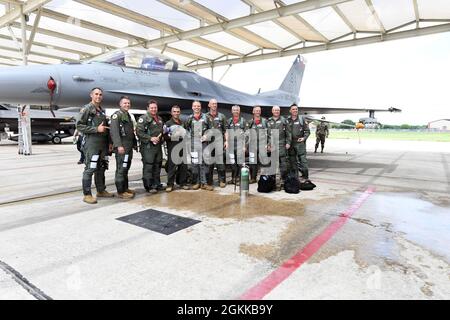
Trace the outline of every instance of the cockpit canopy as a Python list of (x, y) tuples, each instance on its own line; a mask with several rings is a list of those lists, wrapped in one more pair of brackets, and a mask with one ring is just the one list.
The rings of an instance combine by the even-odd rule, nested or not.
[(95, 57), (87, 61), (87, 63), (97, 62), (110, 64), (119, 66), (142, 69), (152, 71), (187, 71), (191, 72), (191, 70), (169, 57), (158, 53), (150, 49), (136, 48), (124, 48), (122, 49), (118, 49)]

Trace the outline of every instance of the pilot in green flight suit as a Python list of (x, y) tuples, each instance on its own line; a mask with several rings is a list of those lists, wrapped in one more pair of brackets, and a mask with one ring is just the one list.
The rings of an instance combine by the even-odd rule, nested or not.
[[(280, 115), (281, 111), (279, 106), (274, 106), (272, 109), (273, 116), (268, 119), (268, 128), (270, 131), (274, 130), (278, 130), (279, 134), (279, 138), (278, 145), (272, 145), (277, 141), (270, 141), (270, 147), (272, 151), (276, 148), (278, 148), (279, 156), (279, 163), (280, 179), (277, 179), (277, 191), (282, 189), (287, 176), (288, 168), (288, 160), (287, 162), (288, 151), (291, 146), (292, 136), (291, 129), (287, 121), (284, 117)], [(271, 140), (273, 140), (274, 136), (273, 132), (270, 133)]]
[(162, 120), (158, 115), (158, 106), (156, 101), (150, 100), (148, 107), (148, 112), (139, 118), (136, 131), (140, 142), (140, 151), (142, 155), (143, 167), (143, 184), (147, 192), (153, 193), (157, 193), (160, 186), (160, 177), (162, 157), (163, 128), (164, 124)]
[[(321, 153), (323, 153), (324, 148), (326, 139), (329, 135), (329, 131), (328, 124), (324, 122), (321, 121), (319, 125), (317, 126), (316, 131), (316, 139), (315, 150), (314, 152), (316, 153), (320, 143), (321, 143)], [(325, 116), (320, 119), (325, 120)]]
[[(167, 168), (167, 183), (166, 192), (170, 192), (174, 190), (175, 181), (185, 190), (189, 190), (187, 183), (187, 156), (186, 151), (184, 148), (177, 153), (178, 147), (182, 147), (185, 145), (184, 136), (185, 131), (184, 128), (184, 123), (180, 118), (181, 110), (178, 105), (174, 105), (171, 109), (172, 118), (165, 123), (164, 138), (166, 142), (167, 146), (168, 163)], [(173, 159), (177, 156), (182, 157), (183, 161), (179, 163)]]
[(307, 160), (306, 155), (306, 142), (310, 134), (309, 126), (305, 118), (298, 115), (298, 106), (295, 104), (293, 104), (290, 109), (291, 116), (287, 120), (291, 129), (292, 135), (292, 140), (291, 147), (289, 151), (290, 164), (291, 170), (293, 170), (298, 178), (300, 170), (303, 178), (308, 179), (309, 177), (309, 172)]
[(135, 192), (129, 189), (128, 178), (128, 172), (131, 166), (133, 155), (133, 149), (136, 145), (136, 138), (135, 138), (133, 122), (131, 118), (133, 116), (128, 113), (131, 106), (131, 102), (129, 98), (125, 96), (121, 97), (119, 104), (120, 109), (113, 114), (111, 118), (111, 125), (110, 132), (113, 144), (113, 149), (115, 154), (116, 160), (115, 185), (116, 185), (118, 196), (123, 199), (130, 199), (135, 196)]
[[(216, 99), (210, 99), (208, 106), (210, 110), (208, 114), (214, 123), (216, 129), (220, 130), (222, 134), (223, 139), (222, 148), (227, 145), (226, 138), (227, 120), (224, 114), (218, 112), (218, 104)], [(213, 185), (214, 167), (218, 168), (217, 169), (219, 181), (219, 186), (222, 188), (226, 187), (226, 168), (225, 163), (215, 163), (209, 166), (208, 181), (208, 185)], [(215, 151), (212, 155), (212, 157), (216, 157)]]
[[(240, 116), (240, 107), (236, 105), (232, 107), (232, 117), (228, 119), (227, 124), (227, 141), (231, 141), (232, 138), (234, 146), (232, 151), (230, 143), (228, 143), (227, 148), (227, 163), (230, 164), (231, 169), (232, 173), (232, 178), (229, 182), (229, 184), (233, 184), (240, 185), (240, 165), (242, 165), (241, 161), (245, 161), (245, 152), (246, 144), (248, 140), (247, 137), (248, 123), (244, 118)], [(243, 149), (238, 152), (238, 148), (242, 146)], [(233, 137), (229, 136), (233, 133)], [(237, 142), (240, 141), (241, 145)], [(241, 156), (244, 159), (240, 159)]]
[(207, 132), (211, 129), (214, 129), (215, 126), (213, 121), (210, 116), (201, 112), (201, 103), (198, 101), (193, 101), (192, 106), (193, 113), (189, 117), (185, 123), (184, 126), (190, 137), (191, 149), (191, 165), (193, 190), (204, 189), (204, 190), (213, 191), (214, 189), (213, 185), (207, 185), (207, 175), (209, 167), (206, 163), (206, 159), (203, 159), (204, 151), (208, 144), (208, 142), (211, 138), (211, 132)]
[(93, 174), (97, 191), (97, 198), (102, 197), (113, 197), (114, 195), (106, 191), (105, 178), (105, 172), (108, 168), (109, 141), (109, 134), (107, 124), (107, 118), (104, 110), (102, 109), (101, 104), (103, 97), (103, 91), (99, 88), (93, 88), (90, 94), (92, 101), (82, 108), (76, 122), (76, 129), (85, 135), (84, 154), (85, 152), (85, 168), (83, 173), (82, 184), (83, 192), (84, 196), (83, 201), (90, 204), (96, 204), (98, 199), (92, 196), (91, 187)]
[[(252, 137), (252, 133), (250, 133), (250, 140), (254, 139), (254, 141), (250, 141), (252, 145), (249, 145), (249, 158), (250, 178), (251, 176), (250, 184), (257, 182), (257, 175), (261, 165), (260, 159), (262, 155), (267, 150), (260, 150), (260, 146), (261, 147), (267, 148), (268, 137), (267, 128), (268, 126), (267, 119), (261, 117), (261, 107), (256, 105), (253, 109), (253, 118), (248, 121), (248, 126), (250, 130), (255, 130), (256, 137)], [(262, 141), (259, 140), (262, 139)]]

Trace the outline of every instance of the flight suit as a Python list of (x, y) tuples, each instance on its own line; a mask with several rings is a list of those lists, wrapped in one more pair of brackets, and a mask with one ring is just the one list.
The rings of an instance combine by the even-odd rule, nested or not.
[[(134, 131), (133, 122), (129, 113), (120, 109), (112, 115), (111, 119), (110, 132), (116, 159), (115, 185), (119, 194), (121, 194), (129, 190), (128, 177), (128, 172), (131, 166), (133, 155), (133, 149), (136, 145), (136, 139)], [(125, 150), (125, 154), (119, 154), (118, 148), (122, 146)]]
[[(249, 164), (251, 181), (255, 182), (257, 178), (257, 175), (261, 165), (260, 157), (260, 153), (267, 151), (263, 150), (260, 150), (260, 144), (267, 146), (268, 140), (268, 131), (267, 133), (268, 124), (267, 119), (261, 117), (258, 123), (254, 120), (256, 119), (252, 119), (248, 122), (248, 126), (250, 130), (255, 129), (256, 139), (254, 142), (250, 137), (250, 144), (256, 144), (256, 148), (249, 146)], [(261, 138), (264, 142), (260, 141)], [(251, 152), (255, 150), (257, 152)]]
[[(289, 149), (290, 168), (295, 174), (298, 178), (300, 171), (305, 179), (309, 179), (309, 172), (307, 160), (306, 155), (306, 142), (310, 134), (309, 125), (304, 117), (299, 116), (295, 121), (291, 116), (287, 120), (291, 129), (292, 135), (292, 141), (290, 151)], [(298, 142), (298, 138), (304, 138), (304, 142)]]
[[(241, 163), (239, 163), (238, 142), (238, 135), (243, 139), (243, 146), (246, 147), (247, 139), (246, 132), (248, 129), (248, 124), (246, 120), (241, 116), (236, 123), (233, 118), (233, 117), (227, 120), (227, 129), (233, 132), (235, 136), (234, 141), (234, 150), (227, 149), (227, 163), (231, 166), (232, 178), (232, 183), (239, 181), (240, 175), (240, 167)], [(228, 149), (231, 145), (231, 139), (229, 133)], [(245, 160), (245, 153), (244, 155), (244, 162)]]
[[(172, 152), (175, 146), (177, 146), (181, 143), (185, 143), (183, 139), (185, 137), (180, 137), (180, 141), (176, 139), (172, 140), (172, 130), (177, 128), (177, 126), (184, 127), (184, 122), (180, 120), (177, 123), (173, 118), (168, 121), (165, 124), (167, 131), (164, 136), (167, 146), (168, 157), (167, 178), (167, 186), (173, 186), (175, 182), (176, 178), (180, 186), (186, 185), (187, 173), (187, 169), (186, 160), (183, 161), (183, 163), (177, 165), (173, 162), (172, 157)], [(184, 160), (187, 155), (181, 154)]]
[[(214, 167), (217, 167), (219, 182), (225, 183), (226, 177), (226, 171), (225, 164), (224, 162), (222, 163), (216, 163), (209, 166), (208, 182), (209, 186), (213, 184), (213, 181)], [(220, 113), (219, 113), (214, 117), (209, 113), (210, 118), (213, 120), (214, 124), (214, 128), (220, 130), (222, 133), (223, 141), (226, 141), (225, 140), (224, 136), (227, 128), (227, 120), (224, 114)], [(215, 151), (212, 155), (214, 157), (215, 155)], [(223, 143), (222, 145), (222, 151), (223, 149)]]
[(192, 180), (192, 184), (195, 185), (199, 184), (203, 185), (207, 185), (207, 174), (209, 167), (204, 161), (201, 157), (203, 156), (203, 151), (209, 143), (207, 141), (201, 142), (200, 139), (203, 135), (207, 135), (207, 130), (214, 128), (214, 122), (208, 115), (204, 114), (200, 114), (200, 116), (197, 120), (192, 113), (188, 119), (185, 123), (185, 128), (189, 133), (191, 141), (191, 158)]
[[(148, 112), (141, 116), (138, 121), (136, 133), (140, 141), (140, 151), (142, 156), (143, 168), (143, 183), (144, 187), (147, 191), (159, 189), (160, 184), (160, 177), (162, 158), (163, 127), (163, 120), (157, 115), (154, 119)], [(150, 140), (153, 137), (160, 137), (159, 143), (155, 144)]]
[(83, 151), (85, 155), (85, 168), (83, 174), (82, 183), (83, 193), (85, 196), (92, 195), (91, 188), (93, 174), (97, 192), (97, 193), (101, 193), (106, 190), (105, 179), (105, 172), (108, 168), (109, 160), (108, 156), (110, 139), (108, 130), (102, 133), (97, 132), (97, 127), (102, 123), (107, 127), (107, 118), (105, 112), (102, 108), (98, 109), (91, 103), (89, 103), (82, 108), (76, 122), (76, 128), (80, 133), (84, 134), (85, 143), (84, 144)]
[(277, 179), (277, 186), (279, 190), (284, 183), (287, 176), (288, 168), (288, 163), (287, 159), (288, 155), (288, 150), (286, 150), (286, 144), (291, 144), (292, 136), (291, 129), (286, 119), (282, 116), (279, 117), (281, 118), (275, 119), (272, 117), (268, 119), (268, 126), (269, 132), (272, 130), (278, 130), (279, 134), (279, 138), (278, 145), (276, 145), (277, 141), (273, 141), (273, 133), (268, 133), (271, 139), (270, 143), (272, 150), (278, 147), (279, 157), (278, 162), (281, 180)]
[(320, 123), (316, 128), (316, 138), (315, 151), (316, 153), (319, 146), (319, 143), (321, 143), (321, 152), (323, 152), (324, 147), (326, 138), (329, 134), (328, 124), (324, 123), (325, 122), (320, 122)]

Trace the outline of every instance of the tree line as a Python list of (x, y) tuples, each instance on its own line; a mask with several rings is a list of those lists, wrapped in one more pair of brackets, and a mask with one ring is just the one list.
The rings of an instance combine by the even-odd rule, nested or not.
[[(380, 129), (387, 129), (408, 130), (412, 130), (427, 129), (427, 125), (411, 125), (407, 124), (395, 125), (380, 124)], [(349, 129), (350, 127), (345, 125), (355, 126), (357, 124), (353, 121), (348, 119), (341, 122), (342, 124), (346, 124), (346, 125), (333, 124), (329, 124), (331, 128), (340, 129)]]

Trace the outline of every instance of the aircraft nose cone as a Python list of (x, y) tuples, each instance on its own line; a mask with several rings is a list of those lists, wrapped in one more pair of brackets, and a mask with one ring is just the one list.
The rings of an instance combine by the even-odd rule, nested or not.
[(50, 90), (48, 84), (51, 77), (55, 80), (55, 94), (57, 91), (57, 86), (56, 69), (50, 66), (22, 66), (18, 67), (0, 68), (0, 103), (21, 104), (29, 104), (44, 105), (49, 104), (50, 98)]

